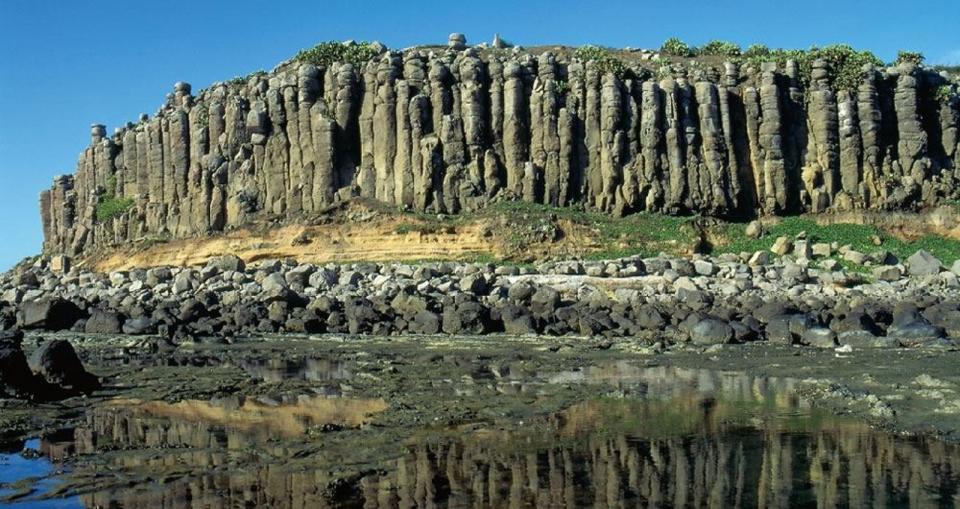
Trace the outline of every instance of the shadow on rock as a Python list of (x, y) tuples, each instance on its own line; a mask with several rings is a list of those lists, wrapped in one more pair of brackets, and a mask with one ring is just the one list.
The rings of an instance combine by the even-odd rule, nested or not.
[(37, 401), (52, 401), (93, 392), (101, 387), (99, 379), (94, 375), (87, 372), (71, 344), (64, 340), (53, 340), (44, 342), (33, 354), (28, 361), (22, 349), (23, 333), (17, 329), (9, 331), (0, 331), (0, 396)]

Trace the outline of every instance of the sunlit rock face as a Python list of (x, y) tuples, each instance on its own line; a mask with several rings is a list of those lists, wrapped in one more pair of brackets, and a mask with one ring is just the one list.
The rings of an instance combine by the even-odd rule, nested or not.
[(797, 64), (678, 69), (658, 76), (641, 68), (626, 74), (605, 73), (594, 61), (580, 61), (568, 51), (533, 53), (451, 49), (436, 51), (417, 49), (384, 53), (363, 64), (335, 63), (323, 68), (291, 61), (270, 72), (212, 85), (194, 95), (190, 85), (179, 82), (155, 116), (121, 127), (110, 137), (102, 124), (91, 127), (91, 144), (81, 155), (74, 175), (60, 176), (39, 196), (46, 252), (73, 254), (153, 236), (181, 238), (221, 231), (267, 217), (294, 219), (315, 214), (346, 197), (361, 196), (406, 209), (451, 214), (476, 210), (495, 200), (520, 200), (557, 206), (576, 205), (617, 214), (641, 211), (733, 216), (870, 209), (905, 209), (955, 198), (960, 160), (957, 135), (960, 104), (954, 92), (939, 98), (946, 78), (910, 64), (884, 69), (864, 68), (856, 90), (837, 90), (823, 61), (801, 71)]

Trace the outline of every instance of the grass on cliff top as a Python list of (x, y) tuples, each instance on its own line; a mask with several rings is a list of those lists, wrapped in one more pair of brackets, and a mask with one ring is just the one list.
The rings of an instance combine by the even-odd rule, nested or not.
[[(477, 212), (446, 216), (417, 213), (404, 214), (411, 219), (396, 226), (395, 232), (401, 235), (414, 232), (432, 233), (474, 222), (481, 222), (487, 226), (509, 261), (531, 261), (539, 254), (564, 257), (577, 256), (591, 260), (611, 259), (637, 255), (654, 256), (662, 252), (670, 254), (689, 254), (699, 238), (691, 218), (648, 213), (637, 213), (622, 218), (599, 212), (587, 211), (580, 207), (558, 207), (521, 201), (505, 201), (492, 204)], [(537, 246), (552, 245), (548, 253), (536, 251)]]
[[(730, 223), (722, 225), (715, 233), (719, 239), (714, 247), (714, 253), (729, 252), (733, 253), (750, 252), (769, 249), (778, 237), (783, 236), (793, 239), (802, 232), (806, 232), (807, 239), (814, 243), (836, 243), (840, 246), (849, 245), (852, 249), (867, 254), (883, 250), (888, 251), (902, 261), (921, 249), (927, 250), (948, 266), (960, 257), (960, 241), (936, 235), (925, 235), (913, 240), (903, 240), (888, 233), (876, 226), (847, 223), (819, 224), (811, 218), (800, 216), (782, 218), (777, 223), (764, 223), (765, 233), (760, 239), (749, 238), (745, 233), (746, 224)], [(881, 241), (880, 245), (874, 244), (874, 237), (879, 237)]]
[[(492, 235), (500, 245), (507, 261), (531, 261), (538, 256), (557, 257), (577, 256), (590, 260), (612, 259), (636, 255), (647, 257), (663, 253), (671, 255), (690, 255), (700, 240), (695, 224), (696, 217), (681, 217), (650, 213), (635, 213), (622, 218), (577, 207), (557, 207), (520, 201), (505, 201), (492, 204), (477, 212), (448, 216), (414, 213), (405, 214), (410, 220), (399, 224), (395, 231), (399, 234), (414, 232), (435, 233), (446, 228), (454, 229), (465, 224), (479, 222), (488, 226)], [(834, 243), (868, 254), (886, 250), (902, 261), (921, 249), (927, 250), (948, 266), (960, 258), (960, 240), (934, 235), (924, 235), (912, 240), (901, 239), (874, 225), (846, 223), (820, 224), (810, 216), (793, 216), (764, 221), (765, 234), (758, 240), (745, 235), (746, 223), (723, 222), (708, 227), (713, 254), (753, 252), (770, 249), (777, 238), (783, 236), (793, 239), (803, 231), (811, 243)], [(477, 261), (494, 261), (496, 257), (489, 255)], [(874, 244), (874, 236), (881, 240), (880, 245)], [(867, 270), (862, 267), (851, 267), (852, 270)]]

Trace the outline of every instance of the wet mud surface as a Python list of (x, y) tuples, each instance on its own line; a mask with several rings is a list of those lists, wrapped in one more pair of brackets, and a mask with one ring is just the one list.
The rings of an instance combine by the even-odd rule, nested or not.
[[(231, 344), (160, 345), (153, 339), (98, 336), (44, 335), (72, 340), (90, 371), (102, 377), (105, 388), (89, 397), (39, 405), (0, 399), (0, 504), (27, 507), (482, 507), (654, 505), (781, 506), (953, 506), (960, 502), (960, 375), (957, 352), (896, 349), (848, 352), (757, 344), (707, 349), (661, 348), (623, 340), (615, 343), (566, 338), (457, 337), (361, 338), (338, 336), (273, 336), (238, 340)], [(28, 336), (24, 347), (35, 348), (40, 337)]]

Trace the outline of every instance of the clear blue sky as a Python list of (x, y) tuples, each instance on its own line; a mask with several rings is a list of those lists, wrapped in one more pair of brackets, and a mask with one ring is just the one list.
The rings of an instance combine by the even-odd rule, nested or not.
[(153, 113), (178, 79), (192, 83), (196, 89), (259, 69), (269, 69), (301, 48), (326, 40), (379, 40), (394, 48), (445, 41), (449, 31), (465, 32), (470, 43), (491, 39), (495, 31), (515, 44), (592, 44), (654, 48), (673, 35), (695, 45), (717, 38), (746, 45), (759, 41), (769, 46), (798, 48), (842, 42), (869, 50), (890, 61), (900, 48), (922, 51), (932, 63), (960, 63), (960, 0), (909, 2), (902, 0), (781, 2), (768, 0), (681, 2), (555, 0), (523, 2), (514, 0), (403, 2), (395, 1), (220, 1), (174, 2), (164, 1), (94, 2), (39, 0), (0, 0), (0, 221), (0, 271), (39, 251), (42, 239), (37, 196), (57, 173), (72, 173), (78, 156), (89, 142), (89, 124), (106, 123), (109, 132), (142, 112)]

